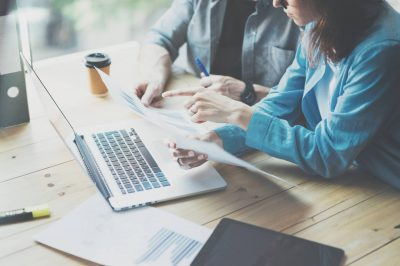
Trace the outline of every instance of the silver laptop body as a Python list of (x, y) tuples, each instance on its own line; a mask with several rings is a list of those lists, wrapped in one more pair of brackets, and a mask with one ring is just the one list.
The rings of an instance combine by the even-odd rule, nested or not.
[(183, 170), (173, 159), (163, 141), (168, 137), (162, 129), (143, 119), (137, 119), (121, 123), (104, 125), (93, 127), (74, 129), (36, 73), (21, 53), (24, 62), (52, 125), (95, 183), (98, 188), (113, 210), (118, 211), (150, 204), (222, 189), (226, 187), (226, 182), (209, 163), (190, 170)]

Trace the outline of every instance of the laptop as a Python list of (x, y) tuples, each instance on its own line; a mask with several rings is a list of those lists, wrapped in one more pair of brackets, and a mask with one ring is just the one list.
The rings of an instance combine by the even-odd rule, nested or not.
[(166, 137), (164, 130), (143, 119), (135, 119), (131, 121), (85, 128), (74, 128), (23, 54), (20, 54), (22, 58), (45, 109), (47, 115), (54, 128), (90, 176), (103, 196), (115, 212), (127, 209), (155, 203), (222, 189), (226, 188), (226, 182), (209, 163), (191, 170), (183, 170), (169, 153), (168, 149), (163, 142)]

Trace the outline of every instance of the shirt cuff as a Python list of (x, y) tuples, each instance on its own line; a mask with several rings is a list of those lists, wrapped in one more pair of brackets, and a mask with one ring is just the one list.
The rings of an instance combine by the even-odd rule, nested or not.
[(258, 111), (255, 111), (252, 116), (250, 122), (248, 126), (245, 142), (246, 145), (252, 148), (259, 150), (263, 150), (263, 146), (265, 145), (265, 139), (272, 121), (273, 117), (266, 113)]
[(223, 149), (232, 154), (234, 154), (238, 156), (250, 150), (249, 149), (246, 145), (245, 142), (246, 137), (246, 133), (244, 130), (237, 126), (231, 125), (227, 125), (222, 127), (221, 127), (214, 130), (218, 136), (222, 139), (223, 143)]

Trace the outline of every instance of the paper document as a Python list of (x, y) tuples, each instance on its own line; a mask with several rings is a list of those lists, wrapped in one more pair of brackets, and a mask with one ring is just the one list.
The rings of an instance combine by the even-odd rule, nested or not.
[(207, 154), (208, 160), (228, 164), (243, 167), (253, 172), (261, 174), (292, 186), (296, 186), (295, 185), (277, 176), (261, 170), (260, 169), (245, 161), (230, 154), (214, 143), (206, 142), (192, 139), (184, 138), (180, 138), (176, 137), (175, 140), (177, 147), (182, 149), (193, 150), (200, 153)]
[(145, 119), (154, 123), (161, 128), (176, 141), (177, 147), (184, 149), (193, 150), (197, 152), (203, 153), (208, 155), (208, 160), (233, 165), (243, 167), (249, 170), (266, 176), (293, 186), (296, 186), (290, 183), (285, 180), (267, 172), (263, 171), (247, 162), (238, 158), (227, 152), (220, 147), (213, 143), (206, 142), (192, 139), (187, 137), (188, 134), (203, 134), (207, 132), (207, 130), (197, 124), (191, 122), (189, 116), (184, 112), (174, 111), (176, 110), (151, 109), (144, 106), (136, 95), (130, 96), (125, 92), (106, 74), (100, 70), (97, 70), (102, 79), (108, 88), (112, 96), (120, 100)]
[(170, 130), (174, 131), (177, 133), (185, 135), (190, 134), (203, 134), (207, 132), (205, 128), (199, 124), (193, 123), (188, 115), (185, 110), (168, 110), (155, 108), (151, 108), (144, 106), (138, 97), (133, 93), (128, 93), (124, 91), (121, 87), (106, 74), (100, 70), (96, 68), (97, 72), (98, 72), (113, 98), (115, 98), (132, 109), (135, 113), (151, 122), (161, 126), (166, 127)]
[(41, 243), (70, 254), (104, 265), (189, 265), (197, 254), (210, 235), (211, 230), (152, 207), (144, 207), (118, 213), (112, 211), (99, 193), (85, 202), (66, 216), (35, 236), (35, 240)]

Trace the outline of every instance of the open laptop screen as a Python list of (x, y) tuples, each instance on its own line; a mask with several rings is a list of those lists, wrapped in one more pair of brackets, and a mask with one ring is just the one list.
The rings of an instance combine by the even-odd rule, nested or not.
[(23, 54), (21, 56), (27, 69), (30, 74), (31, 79), (33, 84), (37, 91), (42, 103), (45, 110), (46, 114), (53, 126), (57, 131), (63, 140), (69, 147), (68, 142), (73, 139), (74, 135), (74, 130), (72, 126), (66, 118), (64, 114), (59, 107), (45, 86), (31, 66)]

